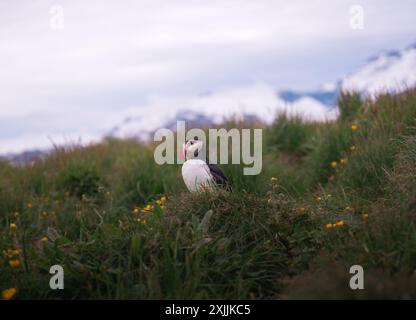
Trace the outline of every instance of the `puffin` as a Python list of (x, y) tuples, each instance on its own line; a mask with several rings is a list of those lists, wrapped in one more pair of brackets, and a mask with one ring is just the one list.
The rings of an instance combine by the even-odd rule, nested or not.
[(204, 141), (198, 140), (198, 136), (193, 139), (187, 140), (183, 146), (181, 152), (181, 156), (185, 161), (182, 167), (182, 174), (184, 182), (188, 189), (192, 193), (202, 191), (208, 189), (212, 191), (220, 189), (224, 189), (231, 192), (231, 188), (228, 179), (217, 165), (209, 163), (208, 159), (203, 160), (202, 149), (203, 151)]

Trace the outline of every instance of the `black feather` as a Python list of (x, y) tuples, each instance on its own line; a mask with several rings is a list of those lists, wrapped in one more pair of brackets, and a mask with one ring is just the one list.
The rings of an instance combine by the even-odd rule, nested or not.
[(210, 170), (211, 175), (212, 175), (215, 182), (218, 185), (229, 191), (232, 191), (232, 189), (228, 179), (224, 174), (220, 168), (216, 165), (215, 164), (211, 164), (207, 162), (207, 164)]

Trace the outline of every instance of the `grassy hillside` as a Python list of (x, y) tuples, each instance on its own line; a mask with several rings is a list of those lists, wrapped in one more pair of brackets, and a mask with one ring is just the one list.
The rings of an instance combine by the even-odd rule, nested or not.
[[(44, 159), (27, 166), (13, 167), (6, 162), (0, 163), (0, 289), (17, 288), (16, 298), (79, 299), (111, 298), (126, 299), (177, 298), (416, 298), (416, 89), (397, 95), (382, 95), (372, 102), (363, 100), (355, 94), (343, 93), (339, 99), (341, 115), (335, 123), (305, 123), (301, 120), (280, 115), (264, 131), (263, 172), (258, 176), (242, 176), (242, 166), (232, 165), (222, 166), (233, 185), (234, 193), (204, 194), (189, 194), (183, 184), (179, 165), (157, 166), (153, 159), (153, 146), (132, 141), (110, 140), (91, 147), (57, 150)], [(356, 264), (363, 265), (365, 272), (365, 290), (355, 292), (349, 288), (349, 267)], [(65, 272), (65, 290), (49, 290), (49, 267), (56, 264), (63, 265)], [(225, 127), (247, 127), (247, 124), (228, 122)]]

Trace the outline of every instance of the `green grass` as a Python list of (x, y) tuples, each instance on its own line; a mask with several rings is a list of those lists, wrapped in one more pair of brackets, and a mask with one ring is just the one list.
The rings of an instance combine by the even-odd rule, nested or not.
[[(226, 122), (225, 127), (264, 127), (263, 170), (259, 176), (242, 176), (243, 165), (222, 165), (233, 185), (233, 192), (189, 194), (183, 183), (179, 165), (158, 166), (153, 159), (153, 144), (144, 144), (131, 140), (111, 139), (87, 148), (57, 149), (46, 157), (26, 166), (13, 166), (4, 161), (0, 162), (0, 289), (17, 288), (17, 299), (189, 299), (222, 298), (238, 299), (317, 298), (416, 298), (416, 153), (416, 90), (410, 90), (398, 95), (382, 95), (374, 101), (363, 100), (353, 93), (343, 93), (339, 100), (341, 114), (337, 121), (325, 123), (306, 123), (300, 119), (278, 115), (272, 125)], [(355, 264), (363, 265), (365, 272), (365, 291), (349, 290), (349, 267)], [(65, 290), (49, 290), (49, 268), (56, 264), (63, 265), (65, 272)], [(139, 210), (149, 203), (153, 205), (151, 212), (144, 213)], [(20, 266), (12, 268), (8, 263), (16, 259)], [(165, 194), (168, 201), (158, 201)]]

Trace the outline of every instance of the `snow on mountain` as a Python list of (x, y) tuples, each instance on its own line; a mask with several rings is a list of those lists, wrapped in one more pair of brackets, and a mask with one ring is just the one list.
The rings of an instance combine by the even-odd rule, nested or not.
[(372, 96), (382, 92), (399, 92), (405, 89), (416, 85), (416, 44), (401, 51), (394, 51), (382, 53), (376, 57), (372, 58), (360, 69), (356, 72), (346, 77), (342, 80), (341, 87), (344, 90), (355, 91)]
[(295, 102), (299, 102), (300, 99), (307, 98), (312, 99), (319, 103), (320, 103), (329, 108), (334, 108), (336, 105), (338, 92), (338, 88), (336, 84), (332, 84), (330, 90), (328, 84), (327, 87), (314, 91), (303, 92), (288, 90), (283, 90), (278, 92), (278, 96), (286, 102), (286, 103), (291, 104)]
[(190, 125), (205, 125), (218, 124), (227, 119), (255, 119), (271, 124), (277, 112), (286, 112), (290, 115), (297, 115), (309, 120), (323, 121), (336, 117), (336, 112), (329, 107), (334, 95), (327, 92), (308, 94), (302, 94), (291, 91), (276, 92), (273, 87), (261, 84), (252, 86), (232, 88), (213, 93), (192, 96), (170, 97), (154, 97), (145, 105), (129, 110), (130, 114), (123, 123), (113, 128), (109, 134), (110, 136), (123, 137), (135, 136), (144, 139), (150, 138), (153, 132), (160, 128), (169, 128), (179, 120), (184, 120)]
[(193, 96), (171, 97), (154, 97), (145, 105), (132, 109), (125, 122), (114, 128), (110, 134), (118, 137), (137, 136), (146, 139), (158, 128), (164, 128), (178, 120), (185, 120), (194, 124), (204, 125), (217, 124), (227, 118), (234, 117), (253, 117), (269, 124), (278, 112), (286, 112), (290, 115), (298, 115), (307, 120), (315, 120), (319, 121), (333, 119), (337, 116), (336, 100), (340, 90), (357, 91), (370, 97), (383, 92), (399, 92), (416, 85), (416, 44), (400, 51), (384, 52), (368, 60), (365, 65), (356, 71), (336, 82), (323, 84), (317, 91), (307, 91), (281, 90), (276, 92), (270, 85), (257, 85), (227, 89), (219, 92), (210, 92)]
[[(257, 120), (270, 123), (278, 112), (285, 112), (290, 115), (298, 115), (307, 120), (319, 121), (335, 119), (338, 114), (337, 97), (340, 90), (354, 90), (368, 96), (373, 96), (384, 91), (397, 92), (416, 85), (416, 44), (403, 50), (382, 53), (368, 60), (365, 65), (355, 72), (335, 82), (323, 84), (315, 91), (278, 90), (270, 85), (261, 84), (228, 88), (215, 92), (207, 91), (203, 93), (194, 95), (159, 96), (155, 95), (147, 98), (143, 104), (120, 110), (117, 114), (117, 119), (125, 119), (124, 121), (116, 120), (116, 125), (104, 135), (122, 138), (133, 137), (145, 140), (151, 139), (155, 131), (160, 128), (175, 129), (177, 120), (186, 120), (187, 128), (201, 126), (210, 126), (218, 124), (227, 119)], [(3, 149), (10, 151), (17, 147), (15, 138), (8, 144), (3, 141)], [(99, 141), (103, 135), (89, 137), (84, 134), (83, 141)], [(50, 142), (41, 135), (42, 140), (36, 143), (40, 147)], [(28, 139), (22, 139), (33, 144), (34, 139), (32, 134)], [(53, 138), (55, 144), (58, 139)]]

